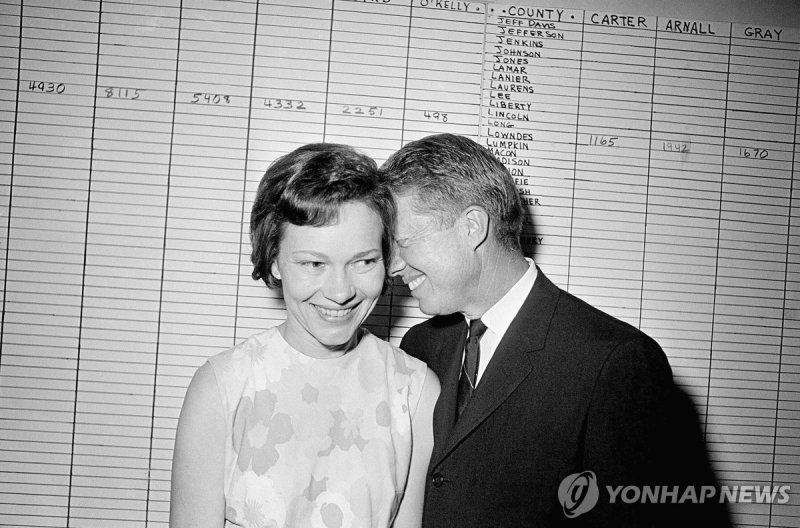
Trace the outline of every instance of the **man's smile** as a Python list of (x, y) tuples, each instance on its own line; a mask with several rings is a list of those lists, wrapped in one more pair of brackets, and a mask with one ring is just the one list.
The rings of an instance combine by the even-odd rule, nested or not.
[(415, 289), (425, 281), (427, 277), (424, 275), (422, 275), (408, 283), (408, 286), (411, 291), (415, 290)]

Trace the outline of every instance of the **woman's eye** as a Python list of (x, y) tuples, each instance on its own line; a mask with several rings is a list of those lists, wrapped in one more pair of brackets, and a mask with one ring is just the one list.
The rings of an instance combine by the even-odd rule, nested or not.
[(299, 264), (304, 268), (314, 270), (321, 269), (324, 265), (324, 263), (319, 261), (303, 261)]

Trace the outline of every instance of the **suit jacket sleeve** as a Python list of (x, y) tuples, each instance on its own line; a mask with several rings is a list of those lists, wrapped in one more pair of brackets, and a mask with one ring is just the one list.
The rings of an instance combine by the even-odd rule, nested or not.
[(700, 492), (701, 487), (716, 484), (691, 400), (674, 384), (670, 367), (664, 354), (656, 343), (644, 334), (640, 333), (621, 342), (610, 352), (599, 373), (590, 402), (585, 426), (583, 467), (596, 473), (601, 492), (597, 506), (585, 518), (595, 526), (729, 526), (726, 508), (713, 501), (703, 504), (693, 504), (690, 495), (685, 503), (674, 504), (667, 493), (667, 504), (643, 504), (641, 496), (636, 500), (634, 490), (623, 491), (626, 486), (658, 488), (660, 498), (666, 487), (670, 493), (677, 489), (677, 500), (681, 498), (689, 486)]
[(444, 376), (448, 360), (451, 359), (449, 355), (445, 357), (441, 357), (438, 353), (438, 349), (431, 340), (431, 325), (447, 326), (459, 321), (463, 321), (463, 317), (459, 315), (453, 315), (449, 316), (437, 316), (409, 329), (401, 340), (400, 348), (412, 356), (425, 362), (434, 372), (441, 381)]

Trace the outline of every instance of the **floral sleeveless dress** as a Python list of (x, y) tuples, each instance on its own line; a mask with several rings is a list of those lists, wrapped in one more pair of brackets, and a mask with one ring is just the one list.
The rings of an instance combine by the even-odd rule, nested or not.
[(226, 500), (226, 526), (257, 527), (366, 527), (385, 528), (391, 525), (406, 486), (411, 454), (411, 422), (427, 372), (426, 365), (363, 329), (358, 346), (339, 358), (319, 359), (304, 355), (287, 344), (276, 327), (259, 333), (233, 348), (209, 359), (217, 380), (227, 422), (224, 488)]

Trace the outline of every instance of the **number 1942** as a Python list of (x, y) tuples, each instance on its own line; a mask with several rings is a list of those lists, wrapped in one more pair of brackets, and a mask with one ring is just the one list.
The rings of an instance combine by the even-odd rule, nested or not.
[(690, 145), (688, 142), (678, 141), (664, 141), (662, 146), (662, 150), (669, 152), (675, 152), (686, 153), (690, 152)]

